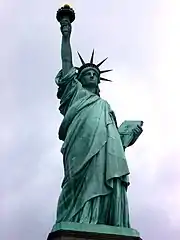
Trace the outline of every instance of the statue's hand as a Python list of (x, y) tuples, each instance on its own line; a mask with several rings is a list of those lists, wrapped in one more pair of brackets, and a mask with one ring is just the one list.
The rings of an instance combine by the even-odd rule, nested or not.
[(70, 21), (67, 19), (63, 19), (60, 23), (61, 25), (61, 29), (60, 27), (63, 36), (66, 38), (70, 38), (72, 28), (71, 25)]
[(137, 126), (132, 130), (135, 136), (138, 138), (143, 131), (142, 127), (140, 127), (139, 125)]
[(124, 148), (126, 148), (134, 144), (143, 131), (142, 127), (141, 127), (143, 123), (142, 121), (124, 121), (121, 125), (118, 130), (121, 137), (122, 143)]

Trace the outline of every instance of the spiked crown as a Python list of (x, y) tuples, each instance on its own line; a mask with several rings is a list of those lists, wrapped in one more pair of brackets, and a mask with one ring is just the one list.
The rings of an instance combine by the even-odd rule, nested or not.
[[(94, 57), (94, 50), (93, 50), (91, 58), (89, 63), (85, 63), (85, 62), (81, 56), (79, 52), (78, 51), (78, 55), (81, 61), (82, 65), (81, 67), (76, 67), (76, 68), (78, 71), (78, 76), (76, 77), (80, 77), (80, 76), (84, 69), (85, 70), (87, 68), (91, 68), (95, 70), (99, 73), (99, 75), (103, 73), (105, 73), (113, 70), (105, 70), (101, 71), (99, 68), (99, 66), (103, 64), (107, 59), (108, 58), (106, 58), (99, 63), (97, 65), (93, 63)], [(111, 82), (112, 81), (105, 78), (101, 77), (100, 76), (100, 80), (107, 81)]]

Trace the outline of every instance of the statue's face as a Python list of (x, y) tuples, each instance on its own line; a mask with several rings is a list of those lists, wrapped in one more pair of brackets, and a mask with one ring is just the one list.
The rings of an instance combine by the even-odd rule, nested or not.
[(92, 69), (90, 70), (88, 70), (84, 72), (81, 78), (81, 82), (83, 86), (86, 86), (97, 87), (99, 82), (99, 74), (95, 71)]

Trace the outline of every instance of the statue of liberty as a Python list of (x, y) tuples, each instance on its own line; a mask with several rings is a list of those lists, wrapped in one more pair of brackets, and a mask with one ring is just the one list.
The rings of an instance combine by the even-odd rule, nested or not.
[(129, 171), (125, 155), (125, 148), (133, 144), (142, 132), (142, 121), (126, 121), (118, 128), (116, 117), (108, 102), (101, 98), (99, 86), (100, 81), (111, 81), (100, 76), (102, 74), (112, 70), (100, 70), (100, 66), (106, 59), (97, 64), (94, 63), (94, 50), (88, 63), (85, 62), (78, 52), (82, 65), (78, 68), (73, 66), (70, 41), (71, 31), (71, 24), (75, 18), (74, 10), (67, 5), (58, 10), (57, 18), (61, 25), (62, 41), (61, 50), (62, 68), (57, 75), (55, 81), (58, 86), (57, 98), (60, 99), (60, 112), (64, 117), (59, 129), (59, 136), (60, 140), (64, 141), (61, 150), (63, 155), (64, 173), (64, 179), (62, 185), (62, 189), (58, 203), (56, 224), (63, 222), (68, 222), (94, 224), (101, 224), (121, 227), (130, 228), (128, 201), (127, 198), (127, 191), (129, 183), (128, 175)]

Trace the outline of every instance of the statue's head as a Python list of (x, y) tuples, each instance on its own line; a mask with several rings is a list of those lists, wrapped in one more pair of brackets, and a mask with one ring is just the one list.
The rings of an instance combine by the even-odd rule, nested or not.
[(92, 55), (90, 61), (90, 63), (85, 63), (85, 62), (79, 53), (78, 54), (80, 59), (82, 63), (82, 65), (80, 68), (76, 68), (78, 69), (78, 73), (77, 77), (78, 79), (82, 84), (85, 87), (97, 88), (99, 93), (98, 83), (99, 84), (101, 80), (106, 81), (112, 81), (101, 77), (100, 78), (100, 74), (103, 73), (108, 72), (113, 70), (108, 70), (100, 71), (99, 67), (107, 58), (102, 61), (98, 64), (97, 65), (93, 63), (94, 54), (94, 50), (93, 49)]
[(79, 79), (83, 86), (86, 86), (97, 87), (100, 82), (100, 74), (96, 69), (91, 67), (86, 67), (88, 68), (84, 68), (84, 69), (79, 76)]

